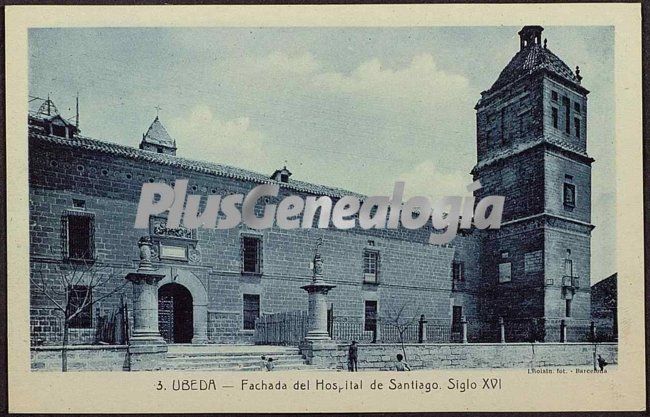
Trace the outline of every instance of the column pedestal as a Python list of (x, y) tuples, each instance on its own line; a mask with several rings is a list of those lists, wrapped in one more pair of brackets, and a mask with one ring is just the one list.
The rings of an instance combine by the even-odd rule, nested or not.
[(309, 321), (308, 330), (305, 340), (312, 341), (331, 340), (327, 330), (327, 294), (331, 289), (337, 286), (320, 281), (320, 282), (315, 281), (311, 284), (300, 287), (308, 292), (309, 301), (308, 314)]
[(303, 342), (300, 347), (309, 364), (327, 367), (336, 362), (337, 349), (337, 345), (331, 338), (327, 330), (328, 326), (327, 317), (327, 295), (330, 290), (337, 286), (325, 282), (323, 278), (323, 262), (318, 249), (322, 243), (321, 239), (317, 245), (313, 263), (314, 273), (311, 283), (300, 288), (308, 292), (308, 332)]
[(158, 282), (166, 276), (157, 272), (152, 266), (150, 260), (150, 242), (144, 237), (138, 244), (141, 252), (141, 261), (137, 271), (127, 274), (126, 279), (133, 283), (133, 320), (134, 324), (128, 347), (130, 367), (131, 371), (144, 370), (157, 370), (164, 369), (167, 350), (167, 344), (160, 334), (158, 327)]

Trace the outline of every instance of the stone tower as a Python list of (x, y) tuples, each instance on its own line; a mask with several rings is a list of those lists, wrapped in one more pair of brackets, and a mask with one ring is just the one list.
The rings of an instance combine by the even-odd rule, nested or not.
[(502, 316), (506, 321), (506, 341), (528, 340), (559, 341), (564, 326), (568, 341), (584, 340), (589, 333), (590, 311), (590, 292), (591, 176), (592, 159), (586, 154), (587, 90), (582, 86), (579, 68), (573, 71), (548, 48), (540, 26), (526, 26), (519, 32), (520, 48), (489, 90), (483, 92), (475, 108), (477, 112), (477, 163), (472, 172), (475, 180), (481, 180), (482, 187), (475, 196), (502, 195), (506, 197), (501, 229), (483, 232), (481, 260), (482, 280), (480, 314), (486, 325), (493, 324)]

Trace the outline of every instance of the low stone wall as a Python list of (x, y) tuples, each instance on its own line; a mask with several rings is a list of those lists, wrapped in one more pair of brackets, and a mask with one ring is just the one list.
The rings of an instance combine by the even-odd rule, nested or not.
[[(68, 371), (118, 371), (129, 370), (129, 366), (127, 346), (87, 345), (72, 345), (67, 347), (67, 353)], [(31, 348), (31, 367), (32, 371), (61, 371), (61, 346), (37, 346)]]
[[(553, 366), (594, 365), (594, 352), (601, 355), (609, 363), (617, 363), (617, 344), (613, 343), (496, 343), (483, 343), (461, 344), (406, 344), (405, 349), (408, 362), (412, 369), (477, 368), (531, 368)], [(401, 344), (358, 344), (358, 369), (393, 370), (397, 353), (402, 353)], [(347, 344), (335, 344), (329, 348), (314, 346), (317, 348), (304, 353), (308, 360), (315, 365), (332, 369), (347, 370)]]

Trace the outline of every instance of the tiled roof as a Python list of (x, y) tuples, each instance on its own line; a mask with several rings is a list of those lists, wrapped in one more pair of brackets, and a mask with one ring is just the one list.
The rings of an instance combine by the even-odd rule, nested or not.
[(143, 138), (143, 142), (158, 145), (166, 146), (175, 148), (175, 141), (171, 137), (164, 127), (157, 116), (150, 126)]
[(541, 69), (545, 69), (575, 84), (580, 84), (580, 80), (576, 76), (572, 70), (558, 57), (548, 49), (537, 44), (523, 48), (516, 54), (502, 71), (496, 81), (492, 86), (489, 91), (495, 91), (512, 82), (524, 76), (532, 73)]
[(315, 184), (291, 179), (286, 183), (273, 180), (266, 175), (234, 167), (208, 162), (189, 159), (167, 154), (152, 152), (83, 136), (77, 135), (72, 139), (51, 135), (47, 135), (35, 128), (30, 128), (30, 138), (50, 143), (109, 154), (144, 162), (170, 166), (213, 175), (258, 183), (279, 184), (281, 188), (285, 188), (316, 195), (328, 196), (336, 198), (349, 195), (364, 199), (364, 195), (338, 188)]

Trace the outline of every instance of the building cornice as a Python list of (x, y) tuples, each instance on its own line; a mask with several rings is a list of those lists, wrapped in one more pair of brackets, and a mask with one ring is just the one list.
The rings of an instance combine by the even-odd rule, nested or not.
[(585, 153), (567, 146), (562, 141), (555, 141), (551, 138), (547, 137), (542, 137), (535, 140), (526, 142), (518, 145), (515, 147), (478, 162), (471, 171), (470, 174), (475, 175), (481, 170), (487, 167), (498, 163), (541, 147), (543, 147), (556, 150), (569, 155), (573, 158), (588, 165), (590, 165), (594, 160)]

